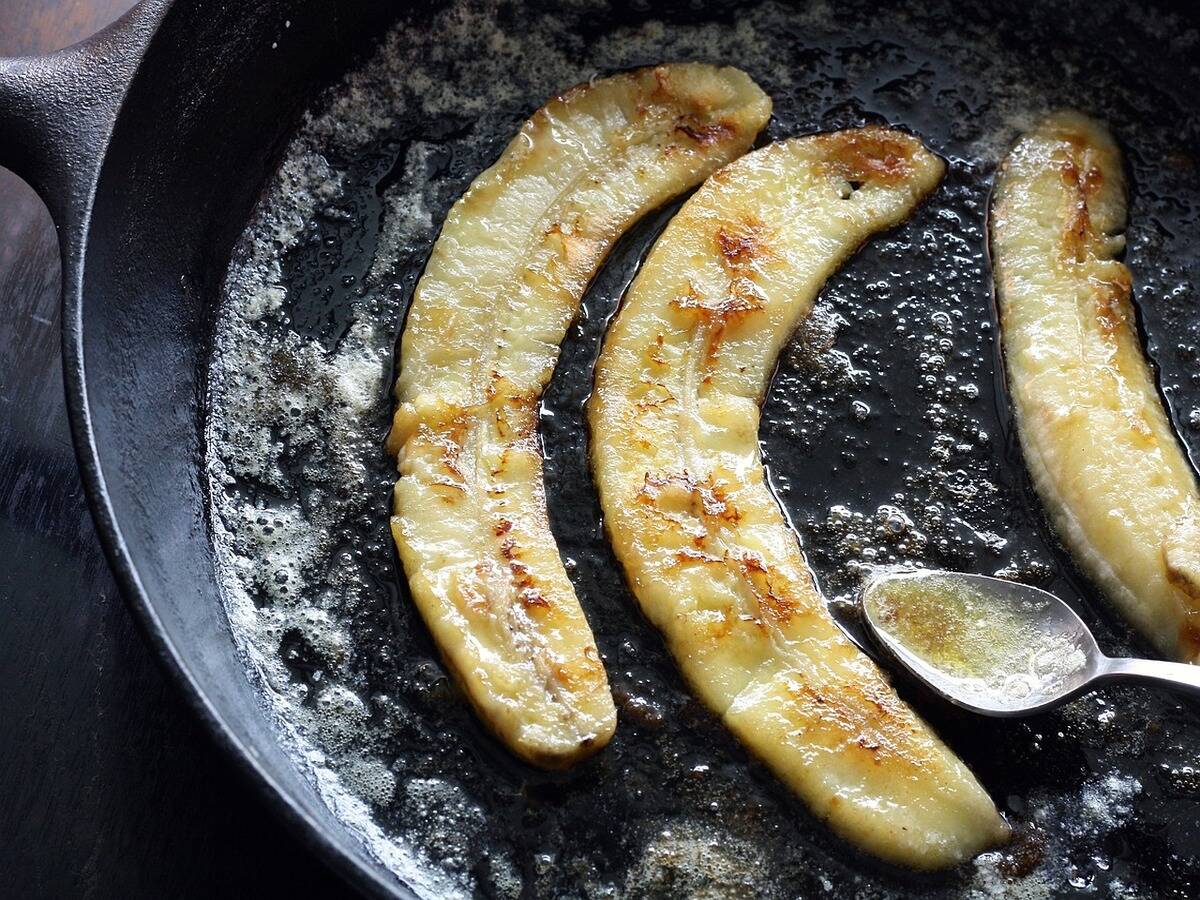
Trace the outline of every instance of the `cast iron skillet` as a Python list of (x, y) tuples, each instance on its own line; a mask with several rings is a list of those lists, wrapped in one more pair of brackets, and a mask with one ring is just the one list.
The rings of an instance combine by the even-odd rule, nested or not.
[(215, 737), (250, 775), (295, 833), (362, 890), (383, 896), (411, 896), (349, 836), (280, 750), (236, 656), (217, 590), (200, 486), (200, 385), (214, 283), (278, 150), (313, 92), (371, 39), (394, 12), (386, 2), (224, 2), (145, 0), (112, 26), (77, 46), (40, 58), (0, 60), (0, 162), (25, 178), (45, 200), (60, 233), (63, 279), (63, 342), (67, 401), (78, 457), (99, 534), (118, 580), (151, 642)]
[[(63, 263), (65, 381), (73, 431), (89, 500), (112, 567), (152, 643), (216, 738), (244, 767), (289, 825), (359, 888), (381, 896), (412, 896), (340, 824), (284, 753), (234, 650), (215, 577), (202, 477), (203, 379), (211, 335), (214, 299), (232, 246), (300, 113), (318, 89), (363, 49), (402, 8), (380, 0), (267, 0), (234, 4), (212, 0), (145, 0), (122, 20), (87, 42), (48, 57), (0, 61), (0, 162), (24, 176), (44, 198), (59, 228)], [(613, 6), (613, 18), (645, 19), (658, 11), (638, 3)], [(1125, 53), (1119, 34), (1103, 52)]]

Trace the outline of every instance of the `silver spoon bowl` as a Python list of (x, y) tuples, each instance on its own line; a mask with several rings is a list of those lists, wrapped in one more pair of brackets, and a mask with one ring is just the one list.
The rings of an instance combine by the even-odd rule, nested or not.
[[(1041, 589), (995, 577), (930, 570), (879, 572), (867, 581), (861, 595), (868, 630), (889, 655), (936, 694), (959, 707), (990, 717), (1018, 717), (1045, 711), (1112, 682), (1133, 682), (1200, 695), (1200, 666), (1137, 658), (1111, 658), (1102, 653), (1088, 627), (1064, 601)], [(896, 596), (918, 598), (918, 602), (895, 603)], [(955, 612), (948, 616), (941, 602), (949, 602)]]

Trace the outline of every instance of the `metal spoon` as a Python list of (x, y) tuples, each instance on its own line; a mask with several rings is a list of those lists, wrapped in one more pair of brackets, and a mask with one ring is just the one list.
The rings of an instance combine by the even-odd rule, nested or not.
[(958, 706), (985, 715), (1001, 717), (1022, 716), (1044, 711), (1106, 684), (1123, 681), (1154, 685), (1200, 696), (1200, 666), (1136, 658), (1109, 658), (1102, 653), (1087, 626), (1063, 600), (1041, 589), (993, 577), (940, 571), (882, 571), (866, 582), (862, 594), (866, 623), (873, 636), (906, 670), (940, 696)]

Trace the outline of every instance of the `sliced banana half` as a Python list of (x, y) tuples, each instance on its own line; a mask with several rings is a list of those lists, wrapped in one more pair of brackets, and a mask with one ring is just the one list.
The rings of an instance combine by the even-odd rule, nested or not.
[(1137, 332), (1129, 269), (1115, 258), (1124, 248), (1126, 193), (1121, 153), (1105, 125), (1074, 111), (1059, 111), (1022, 137), (1004, 162), (997, 178), (990, 222), (994, 270), (1010, 396), (1026, 463), (1042, 502), (1068, 550), (1131, 623), (1168, 656), (1195, 663), (1200, 652), (1200, 499), (1195, 476), (1170, 423)]
[(402, 338), (396, 394), (398, 404), (388, 444), (398, 461), (392, 529), (414, 598), (446, 662), (483, 720), (514, 753), (537, 766), (564, 767), (605, 745), (614, 731), (616, 716), (602, 661), (548, 525), (538, 434), (538, 403), (586, 287), (617, 238), (644, 214), (703, 180), (708, 174), (746, 151), (770, 116), (771, 101), (743, 71), (683, 63), (633, 71), (573, 88), (536, 111), (492, 168), (481, 174), (450, 211), (416, 291)]
[(953, 865), (1006, 838), (1007, 826), (974, 776), (895, 693), (879, 669), (839, 630), (818, 592), (797, 539), (766, 483), (757, 438), (760, 405), (778, 355), (829, 275), (871, 235), (901, 222), (939, 182), (945, 165), (911, 136), (878, 127), (792, 139), (757, 150), (714, 174), (669, 223), (630, 289), (603, 346), (589, 409), (594, 472), (610, 537), (643, 611), (660, 630), (690, 686), (741, 740), (841, 835), (880, 858), (924, 870)]

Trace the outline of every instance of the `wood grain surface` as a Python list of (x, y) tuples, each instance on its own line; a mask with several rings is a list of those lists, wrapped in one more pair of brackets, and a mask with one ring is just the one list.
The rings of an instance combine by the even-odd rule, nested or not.
[[(350, 892), (282, 828), (252, 788), (216, 749), (150, 655), (110, 576), (87, 511), (71, 445), (63, 399), (59, 325), (60, 274), (55, 230), (43, 205), (25, 183), (0, 168), (0, 488), (0, 898), (341, 897)], [(0, 55), (40, 53), (68, 45), (113, 20), (132, 4), (127, 0), (0, 0)]]

